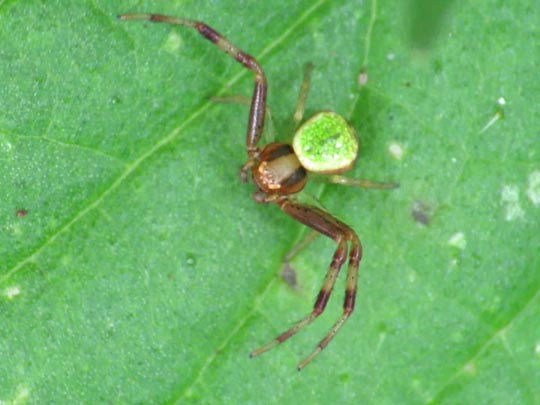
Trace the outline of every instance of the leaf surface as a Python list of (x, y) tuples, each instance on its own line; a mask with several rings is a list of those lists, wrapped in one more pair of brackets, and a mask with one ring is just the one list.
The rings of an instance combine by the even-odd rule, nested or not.
[[(425, 11), (375, 1), (238, 2), (223, 0), (216, 2), (150, 3), (103, 2), (0, 2), (0, 175), (0, 359), (0, 400), (41, 403), (97, 402), (298, 403), (534, 403), (540, 401), (540, 334), (540, 151), (537, 68), (540, 61), (540, 12), (533, 2), (503, 3), (487, 0)], [(401, 184), (397, 191), (364, 190), (312, 183), (307, 189), (323, 206), (357, 230), (364, 247), (356, 311), (329, 347), (302, 373), (295, 372), (295, 364), (311, 351), (342, 311), (343, 273), (324, 315), (302, 333), (262, 357), (248, 360), (250, 350), (268, 341), (310, 311), (335, 248), (333, 241), (319, 237), (292, 260), (298, 286), (294, 289), (279, 277), (285, 255), (307, 232), (273, 206), (256, 205), (250, 198), (254, 186), (239, 184), (238, 171), (245, 159), (246, 105), (211, 102), (211, 96), (251, 95), (253, 75), (188, 28), (117, 20), (115, 15), (125, 12), (158, 12), (203, 20), (262, 62), (269, 81), (269, 103), (278, 140), (288, 140), (293, 110), (306, 62), (315, 64), (306, 113), (332, 109), (346, 116), (361, 134), (361, 157), (350, 175)], [(418, 30), (428, 17), (437, 23)]]

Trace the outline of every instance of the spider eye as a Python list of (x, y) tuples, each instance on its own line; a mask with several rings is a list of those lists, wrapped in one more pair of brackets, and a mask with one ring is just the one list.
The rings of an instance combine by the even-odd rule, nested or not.
[(316, 173), (334, 174), (344, 172), (350, 169), (355, 163), (358, 153), (358, 137), (354, 128), (340, 115), (336, 113), (328, 111), (323, 111), (316, 114), (308, 120), (299, 128), (294, 137), (293, 142), (293, 148), (301, 164), (309, 171)]

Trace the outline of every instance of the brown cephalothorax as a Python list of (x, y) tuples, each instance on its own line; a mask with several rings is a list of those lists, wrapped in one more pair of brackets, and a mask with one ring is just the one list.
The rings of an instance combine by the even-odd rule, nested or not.
[(359, 266), (362, 256), (362, 246), (354, 230), (327, 212), (317, 207), (298, 202), (293, 196), (305, 187), (308, 172), (328, 174), (328, 182), (368, 188), (395, 188), (397, 183), (379, 183), (364, 179), (353, 179), (339, 175), (354, 166), (358, 153), (358, 137), (353, 127), (339, 114), (329, 111), (322, 111), (315, 114), (300, 126), (304, 112), (312, 66), (308, 63), (293, 117), (296, 130), (292, 144), (282, 143), (271, 143), (261, 148), (258, 144), (263, 132), (266, 114), (267, 81), (262, 68), (253, 57), (245, 53), (205, 23), (187, 19), (154, 14), (125, 14), (118, 17), (122, 20), (145, 20), (185, 26), (194, 29), (254, 74), (254, 89), (251, 97), (246, 139), (247, 160), (240, 172), (241, 180), (246, 182), (250, 170), (257, 189), (253, 196), (255, 201), (261, 203), (275, 203), (288, 216), (335, 241), (337, 247), (315, 303), (312, 312), (269, 343), (251, 352), (251, 357), (264, 353), (294, 335), (317, 318), (323, 312), (330, 297), (341, 267), (348, 260), (343, 313), (311, 354), (298, 364), (298, 370), (304, 368), (325, 348), (338, 332), (354, 310)]
[(257, 162), (252, 169), (252, 173), (253, 179), (260, 191), (269, 194), (278, 194), (285, 195), (299, 193), (304, 187), (307, 180), (307, 172), (300, 163), (291, 145), (283, 143), (271, 143), (264, 148), (258, 157)]

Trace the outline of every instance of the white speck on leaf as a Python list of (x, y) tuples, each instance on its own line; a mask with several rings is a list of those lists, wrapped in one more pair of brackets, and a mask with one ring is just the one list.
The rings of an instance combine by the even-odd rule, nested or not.
[(182, 38), (176, 32), (172, 31), (171, 31), (167, 37), (167, 38), (164, 44), (164, 49), (169, 53), (174, 53), (178, 51), (182, 44)]
[(396, 142), (392, 142), (389, 146), (388, 151), (389, 149), (390, 154), (397, 160), (401, 160), (403, 158), (404, 152), (403, 147), (399, 144)]
[(0, 143), (0, 151), (2, 152), (6, 152), (6, 153), (10, 151), (13, 147), (13, 146), (10, 142), (6, 141), (4, 141)]
[(540, 203), (540, 171), (533, 171), (528, 178), (528, 182), (527, 195), (530, 201), (537, 207)]
[(506, 205), (505, 214), (505, 219), (508, 221), (512, 221), (518, 219), (522, 219), (524, 216), (524, 212), (519, 203), (519, 190), (517, 186), (513, 185), (506, 185), (502, 187), (501, 196), (501, 202)]
[(11, 286), (13, 287), (9, 287), (4, 290), (4, 294), (7, 298), (11, 300), (21, 293), (21, 291), (19, 287), (17, 286)]
[(480, 133), (482, 133), (486, 131), (488, 129), (496, 122), (501, 118), (501, 116), (500, 112), (496, 112), (494, 115), (480, 131)]
[(463, 368), (464, 373), (472, 375), (472, 374), (476, 374), (476, 366), (472, 363), (467, 363)]
[(363, 72), (359, 74), (358, 78), (358, 82), (360, 86), (365, 86), (368, 82), (368, 74), (365, 72)]
[(448, 242), (449, 245), (452, 246), (456, 247), (462, 250), (464, 250), (466, 247), (467, 242), (465, 236), (463, 232), (458, 232), (453, 235), (450, 238)]

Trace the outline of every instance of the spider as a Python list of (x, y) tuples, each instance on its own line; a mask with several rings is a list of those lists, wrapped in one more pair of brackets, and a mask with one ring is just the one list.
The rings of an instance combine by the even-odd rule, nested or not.
[(263, 146), (258, 145), (263, 132), (266, 114), (267, 81), (263, 69), (255, 58), (244, 52), (204, 22), (156, 14), (124, 14), (117, 17), (122, 20), (145, 20), (189, 27), (194, 29), (254, 74), (254, 89), (251, 98), (246, 140), (247, 160), (240, 170), (241, 182), (247, 182), (249, 171), (257, 189), (253, 195), (255, 201), (262, 204), (275, 203), (283, 212), (297, 221), (334, 240), (337, 247), (311, 313), (296, 323), (289, 329), (267, 344), (251, 352), (249, 357), (255, 357), (282, 343), (313, 322), (324, 310), (329, 299), (341, 268), (349, 256), (343, 313), (313, 351), (297, 365), (297, 369), (301, 370), (313, 360), (331, 341), (343, 326), (354, 310), (359, 266), (362, 256), (362, 246), (359, 238), (353, 229), (321, 208), (299, 202), (295, 197), (306, 185), (308, 172), (328, 175), (328, 182), (370, 188), (395, 188), (398, 184), (373, 182), (369, 180), (346, 178), (340, 174), (352, 168), (358, 156), (358, 136), (353, 127), (339, 114), (329, 111), (320, 111), (298, 127), (303, 117), (312, 66), (307, 65), (293, 118), (296, 129), (292, 144), (273, 142)]

